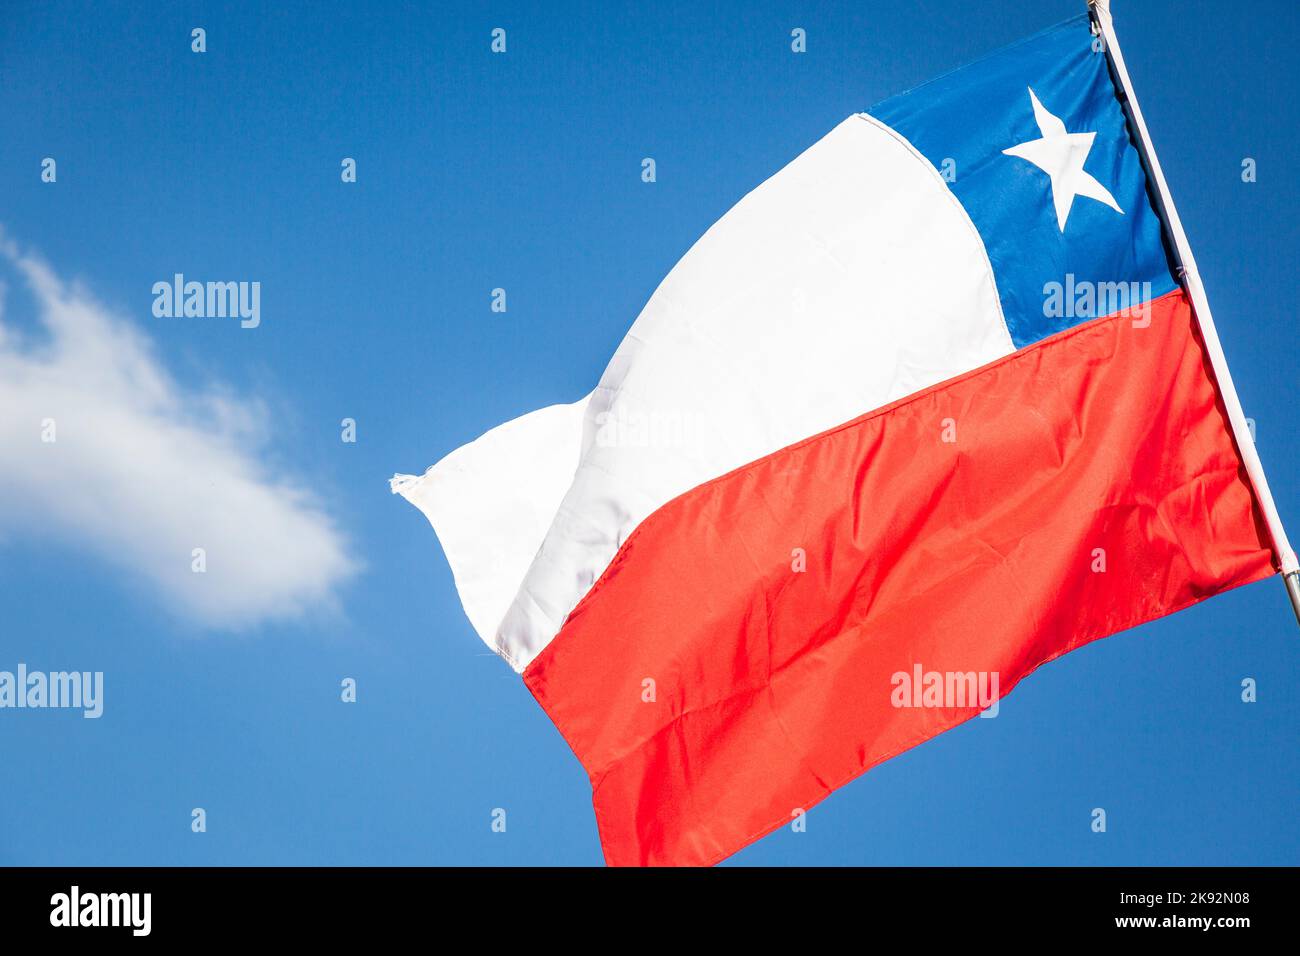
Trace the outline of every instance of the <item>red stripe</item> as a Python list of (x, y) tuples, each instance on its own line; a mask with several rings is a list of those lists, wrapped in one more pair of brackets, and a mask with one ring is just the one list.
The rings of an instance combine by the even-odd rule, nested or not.
[[(997, 672), (1002, 695), (1035, 667), (1083, 644), (1271, 573), (1271, 554), (1185, 299), (1177, 291), (1154, 302), (1148, 328), (1116, 316), (1080, 326), (732, 472), (671, 501), (643, 522), (524, 678), (590, 774), (602, 844), (610, 864), (706, 864), (716, 862), (784, 823), (863, 771), (975, 715), (974, 707), (894, 707), (892, 675), (900, 671)], [(792, 571), (794, 548), (806, 550), (806, 572)], [(655, 680), (655, 702), (642, 701), (645, 679)], [(943, 442), (945, 419), (953, 419), (956, 442)], [(1098, 548), (1105, 551), (1106, 572), (1093, 571)]]

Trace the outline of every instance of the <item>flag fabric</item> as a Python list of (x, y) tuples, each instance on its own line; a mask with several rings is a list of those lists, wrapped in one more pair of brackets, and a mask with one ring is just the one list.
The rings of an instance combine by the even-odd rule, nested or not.
[(987, 709), (988, 676), (1003, 695), (1034, 668), (1084, 644), (1273, 573), (1277, 561), (1188, 300), (1175, 277), (1143, 164), (1101, 46), (1083, 15), (847, 119), (739, 202), (674, 267), (637, 318), (590, 396), (523, 416), (454, 451), (422, 476), (394, 478), (395, 489), (427, 514), (443, 545), (467, 613), (480, 636), (518, 671), (589, 773), (604, 854), (610, 864), (712, 864), (783, 824), (865, 770)]

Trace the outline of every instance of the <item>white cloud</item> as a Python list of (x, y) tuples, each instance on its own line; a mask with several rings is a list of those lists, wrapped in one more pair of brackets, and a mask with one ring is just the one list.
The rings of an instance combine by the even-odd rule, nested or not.
[[(199, 388), (177, 382), (158, 359), (150, 341), (134, 323), (115, 315), (81, 289), (64, 283), (47, 265), (0, 235), (0, 256), (14, 266), (32, 293), (44, 335), (23, 337), (7, 317), (0, 296), (0, 528), (36, 539), (52, 534), (93, 552), (152, 589), (182, 616), (206, 627), (246, 627), (266, 620), (298, 617), (309, 609), (330, 605), (336, 586), (357, 570), (346, 543), (326, 513), (304, 492), (302, 483), (271, 475), (262, 460), (266, 414), (261, 404), (216, 387)], [(206, 549), (206, 574), (191, 571), (192, 549)], [(69, 581), (69, 594), (76, 594), (77, 578), (95, 573), (93, 567), (79, 567)], [(56, 442), (42, 442), (43, 421), (54, 421)]]

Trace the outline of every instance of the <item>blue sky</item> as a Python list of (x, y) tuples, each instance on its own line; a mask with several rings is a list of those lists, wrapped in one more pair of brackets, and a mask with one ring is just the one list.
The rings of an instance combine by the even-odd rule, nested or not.
[[(648, 4), (617, 12), (600, 5), (239, 4), (13, 3), (0, 24), (0, 222), (5, 238), (116, 315), (104, 347), (127, 340), (171, 379), (155, 416), (192, 425), (206, 414), (227, 423), (223, 468), (254, 468), (298, 503), (272, 517), (316, 532), (293, 545), (295, 578), (271, 582), (256, 568), (237, 578), (238, 600), (288, 600), (289, 610), (233, 621), (142, 572), (137, 555), (152, 533), (129, 508), (96, 517), (93, 541), (31, 481), (0, 487), (0, 669), (103, 670), (106, 702), (99, 721), (65, 711), (0, 711), (0, 864), (598, 864), (601, 860), (585, 774), (519, 680), (471, 631), (428, 523), (385, 484), (393, 471), (416, 472), (506, 418), (585, 395), (659, 279), (730, 205), (852, 112), (1080, 11), (1082, 0), (1008, 0), (997, 7), (957, 3)], [(1003, 702), (999, 719), (972, 721), (875, 769), (811, 810), (806, 833), (778, 832), (732, 858), (735, 864), (1299, 864), (1300, 639), (1280, 582), (1268, 580), (1084, 649), (1038, 671)], [(1300, 216), (1292, 166), (1300, 144), (1295, 88), (1300, 9), (1292, 2), (1146, 4), (1113, 3), (1129, 66), (1197, 257), (1282, 516), (1300, 523), (1300, 356), (1294, 346), (1294, 253)], [(151, 286), (179, 271), (193, 278), (260, 280), (262, 324), (153, 317)], [(4, 329), (39, 350), (49, 336), (20, 266), (0, 257)], [(11, 445), (0, 457), (8, 473), (48, 467), (51, 483), (103, 479), (38, 461), (36, 447)], [(208, 478), (188, 454), (167, 484), (177, 508)], [(489, 32), (508, 30), (508, 54), (489, 54)], [(489, 311), (492, 288), (508, 289), (509, 313)], [(807, 29), (808, 53), (790, 53), (791, 28)], [(341, 678), (358, 681), (358, 703), (339, 702)], [(357, 159), (358, 182), (340, 183), (341, 158)], [(1258, 680), (1259, 702), (1240, 703), (1244, 677)], [(207, 53), (190, 52), (191, 28), (207, 29)], [(1108, 833), (1091, 833), (1089, 812), (1107, 809)], [(190, 832), (191, 808), (207, 810), (207, 833)], [(656, 158), (658, 182), (640, 181), (642, 157)], [(357, 420), (357, 443), (340, 442), (342, 418)], [(57, 159), (57, 183), (39, 180), (45, 156)], [(1242, 158), (1257, 160), (1258, 182), (1241, 182)], [(496, 807), (509, 814), (504, 835), (489, 827)]]

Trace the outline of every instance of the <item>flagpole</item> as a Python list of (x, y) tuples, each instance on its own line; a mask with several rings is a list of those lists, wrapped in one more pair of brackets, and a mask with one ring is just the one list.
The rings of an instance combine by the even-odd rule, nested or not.
[(1165, 179), (1123, 59), (1107, 0), (1087, 0), (1096, 30), (1100, 32), (1113, 74), (1125, 97), (1125, 104), (1149, 178), (1156, 190), (1160, 214), (1172, 244), (1181, 279), (1189, 296), (1228, 416), (1231, 429), (1271, 537), (1293, 610), (1300, 624), (1300, 565), (1289, 543), (1274, 501), (1252, 436), (1231, 376), (1196, 263)]

